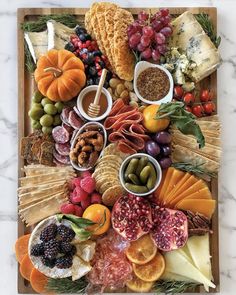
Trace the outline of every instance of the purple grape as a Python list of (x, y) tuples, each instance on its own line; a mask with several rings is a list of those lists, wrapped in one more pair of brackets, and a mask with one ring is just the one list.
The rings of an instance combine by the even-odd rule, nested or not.
[(152, 156), (155, 157), (158, 155), (159, 155), (160, 151), (160, 147), (159, 146), (155, 141), (150, 140), (146, 142), (145, 147), (147, 153)]
[(161, 159), (160, 158), (159, 163), (162, 169), (166, 169), (170, 167), (172, 163), (172, 162), (171, 158), (167, 157), (165, 157)]
[(171, 153), (171, 147), (169, 145), (165, 145), (161, 147), (161, 152), (163, 156), (169, 156)]
[(171, 141), (171, 136), (168, 132), (164, 131), (160, 131), (162, 132), (157, 132), (155, 136), (155, 141), (159, 144), (169, 144)]

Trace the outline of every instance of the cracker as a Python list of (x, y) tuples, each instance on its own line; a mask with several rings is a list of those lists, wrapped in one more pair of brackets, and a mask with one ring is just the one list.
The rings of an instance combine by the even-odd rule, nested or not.
[(64, 171), (65, 173), (70, 172), (74, 172), (73, 168), (71, 166), (59, 167), (53, 167), (42, 165), (27, 165), (29, 166), (24, 166), (24, 168), (22, 170), (25, 172), (26, 176), (30, 176), (39, 175), (47, 173), (61, 172)]
[(101, 185), (99, 189), (99, 193), (102, 194), (111, 187), (112, 187), (116, 185), (120, 185), (119, 179), (114, 179), (112, 180), (108, 180)]
[(214, 121), (218, 122), (219, 120), (219, 115), (210, 115), (212, 116), (208, 116), (202, 117), (197, 119), (197, 123), (199, 121)]
[(102, 185), (108, 183), (106, 182), (115, 183), (115, 182), (119, 183), (119, 178), (118, 174), (116, 175), (108, 174), (106, 174), (96, 179), (96, 190), (100, 190)]
[(54, 143), (49, 141), (46, 141), (41, 144), (41, 147), (39, 159), (39, 163), (42, 164), (49, 166), (50, 166), (54, 165), (53, 161), (54, 157), (53, 155), (54, 147)]
[(104, 156), (100, 158), (97, 162), (97, 164), (104, 162), (108, 162), (107, 163), (111, 161), (113, 161), (120, 164), (124, 161), (123, 160), (120, 156), (116, 155), (106, 155), (108, 156)]
[(51, 188), (52, 186), (64, 184), (66, 183), (66, 180), (64, 179), (62, 180), (58, 180), (54, 182), (50, 183), (43, 184), (39, 185), (35, 185), (24, 187), (19, 187), (17, 191), (18, 191), (18, 194), (23, 194), (31, 192), (38, 192), (36, 191), (40, 192), (42, 189)]
[(115, 185), (109, 188), (103, 193), (102, 198), (103, 203), (108, 206), (113, 206), (114, 204), (120, 196), (122, 196), (124, 192), (124, 190), (121, 185)]
[(129, 154), (124, 153), (119, 150), (118, 148), (118, 144), (116, 143), (112, 143), (110, 144), (105, 148), (103, 152), (103, 156), (112, 155), (116, 155), (123, 159), (124, 160), (128, 155), (129, 157)]

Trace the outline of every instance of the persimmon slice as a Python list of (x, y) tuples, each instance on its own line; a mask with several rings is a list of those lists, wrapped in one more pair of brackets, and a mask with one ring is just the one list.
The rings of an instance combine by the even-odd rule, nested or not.
[(127, 258), (132, 262), (136, 264), (142, 265), (147, 263), (148, 262), (153, 259), (156, 254), (157, 250), (157, 248), (150, 236), (151, 235), (145, 235), (135, 241), (131, 242), (129, 247), (126, 252)]
[(33, 269), (30, 276), (30, 282), (32, 287), (34, 291), (40, 294), (45, 294), (45, 293), (49, 294), (49, 292), (47, 292), (46, 287), (48, 281), (48, 277), (47, 277), (36, 269), (37, 268), (33, 268)]
[(29, 242), (30, 234), (29, 234), (21, 236), (16, 242), (15, 245), (15, 252), (16, 258), (19, 263), (21, 263), (24, 257), (28, 252), (28, 246)]
[(23, 278), (24, 278), (29, 281), (30, 279), (31, 271), (32, 271), (34, 267), (28, 254), (25, 254), (24, 258), (22, 260), (20, 267), (20, 272)]
[(150, 261), (147, 263), (143, 265), (141, 265), (133, 264), (133, 270), (136, 276), (140, 279), (147, 282), (153, 282), (159, 279), (163, 273), (165, 269), (165, 262), (164, 258), (160, 252), (157, 252), (156, 256)]

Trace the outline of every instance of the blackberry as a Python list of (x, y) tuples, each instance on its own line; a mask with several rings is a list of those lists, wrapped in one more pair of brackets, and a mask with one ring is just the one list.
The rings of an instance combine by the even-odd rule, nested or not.
[(78, 25), (77, 25), (75, 29), (75, 32), (78, 37), (80, 34), (84, 34), (87, 33), (86, 29)]
[(70, 255), (65, 255), (56, 259), (56, 267), (60, 268), (58, 269), (63, 269), (70, 268), (72, 265), (72, 256)]
[(96, 56), (100, 56), (101, 57), (102, 56), (102, 52), (99, 50), (95, 50), (97, 51), (93, 51), (93, 55)]
[(54, 267), (56, 263), (56, 259), (49, 259), (44, 256), (42, 256), (41, 259), (42, 263), (46, 266), (50, 268), (53, 268)]
[(74, 45), (70, 42), (68, 42), (65, 46), (64, 48), (69, 51), (74, 52), (75, 50), (75, 49)]
[(97, 75), (97, 71), (95, 67), (94, 66), (90, 66), (88, 70), (88, 74), (91, 76), (96, 76)]
[(40, 240), (44, 241), (42, 242), (47, 242), (55, 238), (57, 234), (57, 225), (53, 223), (43, 229), (40, 235)]
[(75, 255), (76, 251), (76, 247), (73, 245), (72, 245), (68, 242), (64, 242), (62, 241), (60, 245), (60, 253), (65, 254)]
[(75, 232), (70, 228), (62, 224), (58, 227), (58, 234), (61, 238), (63, 242), (64, 241), (71, 242), (75, 236)]
[(39, 243), (41, 244), (37, 244), (33, 246), (32, 245), (31, 251), (31, 255), (36, 256), (42, 256), (44, 253), (44, 247), (43, 243)]
[(44, 253), (45, 257), (49, 259), (53, 259), (56, 258), (56, 257), (59, 252), (59, 242), (55, 239), (49, 241), (44, 244)]
[(92, 78), (88, 78), (90, 79), (87, 79), (87, 86), (95, 85), (94, 84), (94, 82)]

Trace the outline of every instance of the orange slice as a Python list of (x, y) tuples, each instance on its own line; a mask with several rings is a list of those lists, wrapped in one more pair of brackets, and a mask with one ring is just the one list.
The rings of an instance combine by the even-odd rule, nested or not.
[(28, 246), (30, 235), (31, 234), (29, 234), (21, 236), (16, 242), (15, 245), (15, 252), (16, 258), (19, 263), (21, 263), (26, 253), (27, 255), (28, 251)]
[(135, 276), (134, 276), (132, 280), (126, 282), (126, 286), (132, 291), (134, 292), (145, 293), (150, 291), (153, 285), (153, 282), (146, 282), (142, 280)]
[(29, 281), (30, 279), (31, 271), (32, 271), (34, 267), (32, 263), (28, 254), (25, 254), (25, 255), (21, 263), (20, 268), (20, 272), (23, 278), (24, 278)]
[(157, 248), (154, 243), (150, 236), (151, 235), (145, 235), (135, 241), (131, 242), (129, 247), (126, 252), (127, 258), (132, 262), (136, 264), (142, 265), (147, 263), (148, 262), (153, 259), (156, 254), (157, 250)]
[[(35, 268), (33, 268), (33, 269), (30, 276), (30, 283), (34, 291), (40, 294), (45, 294), (46, 292), (46, 287), (48, 280), (48, 279), (45, 275), (40, 272)], [(48, 291), (47, 293), (49, 294)]]
[(160, 252), (157, 252), (156, 256), (149, 262), (144, 265), (141, 265), (133, 264), (133, 270), (136, 276), (140, 279), (147, 282), (153, 282), (159, 279), (163, 273), (165, 269), (165, 262), (164, 258)]

